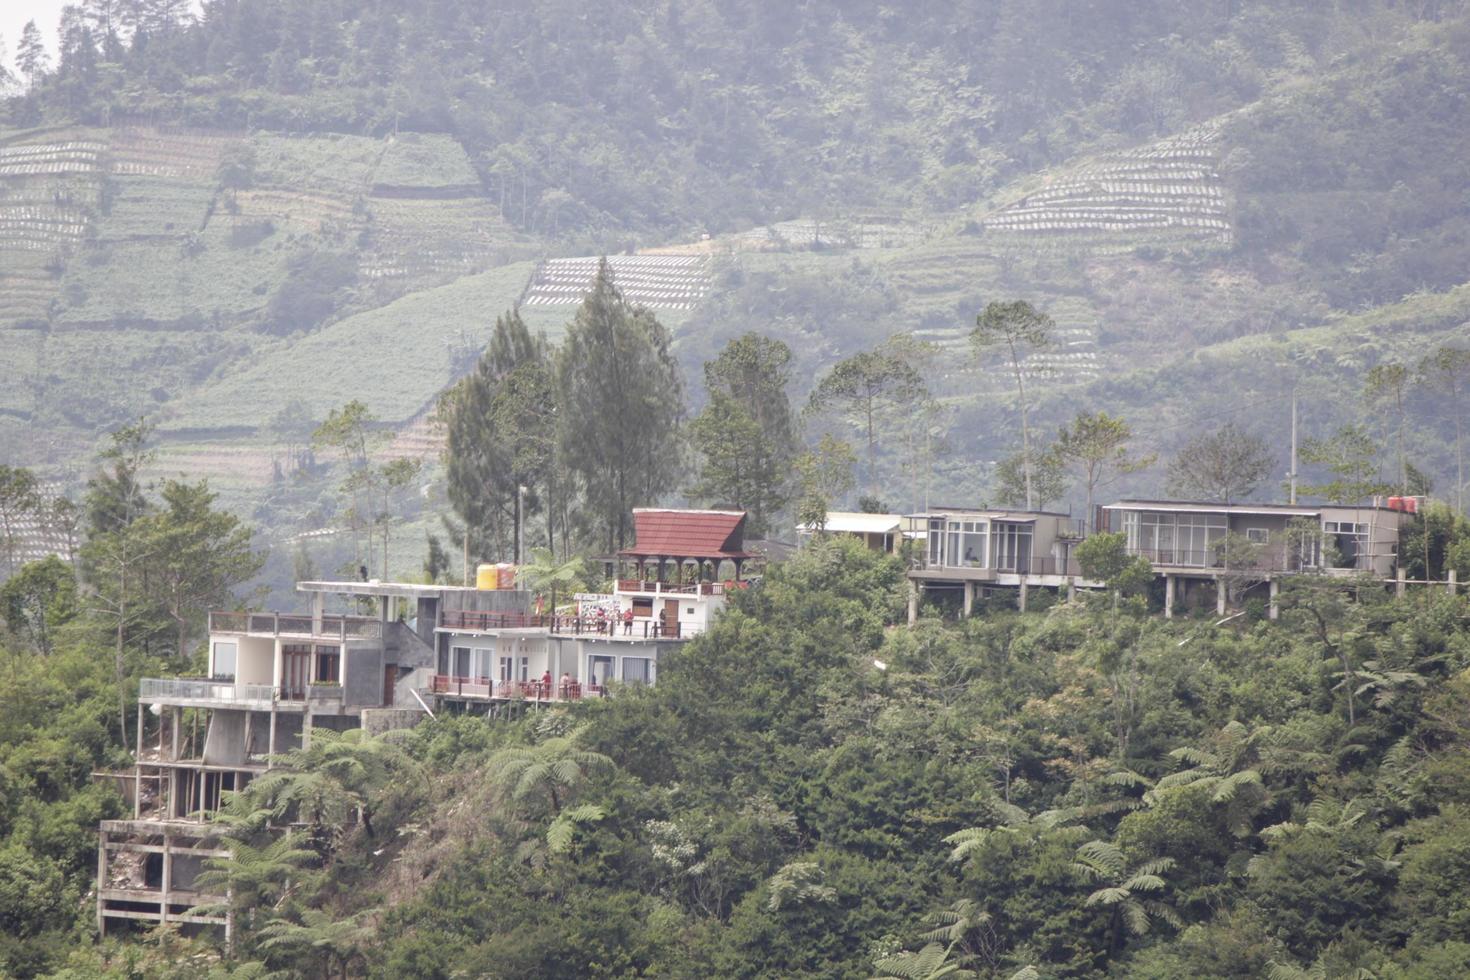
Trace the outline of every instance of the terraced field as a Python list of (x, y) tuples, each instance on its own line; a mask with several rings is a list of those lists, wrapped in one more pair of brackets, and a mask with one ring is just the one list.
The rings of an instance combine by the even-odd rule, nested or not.
[[(655, 255), (607, 255), (613, 282), (628, 302), (645, 306), (656, 311), (667, 310), (685, 312), (693, 309), (710, 291), (709, 260), (699, 256)], [(526, 307), (563, 307), (574, 309), (592, 289), (601, 261), (600, 256), (546, 260), (538, 267), (524, 299)]]
[(1202, 242), (1229, 245), (1233, 237), (1223, 184), (1216, 169), (1219, 128), (1209, 124), (1135, 150), (1099, 156), (1044, 182), (1043, 186), (983, 218), (984, 230), (1000, 240), (1025, 239), (1031, 248), (1041, 244), (1101, 251), (1129, 251), (1143, 244)]
[(452, 363), (457, 352), (477, 353), (488, 340), (497, 313), (513, 305), (532, 271), (531, 263), (519, 263), (461, 279), (447, 285), (413, 293), (380, 307), (342, 320), (299, 339), (263, 346), (227, 375), (212, 382), (162, 413), (161, 431), (251, 431), (264, 424), (290, 400), (301, 399), (316, 419), (353, 398), (362, 399), (379, 418), (394, 423), (416, 417), (453, 378)]

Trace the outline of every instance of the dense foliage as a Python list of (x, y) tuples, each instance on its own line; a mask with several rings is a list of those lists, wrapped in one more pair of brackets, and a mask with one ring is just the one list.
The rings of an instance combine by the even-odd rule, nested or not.
[[(1039, 977), (1237, 977), (1357, 974), (1385, 978), (1461, 976), (1470, 966), (1470, 936), (1463, 925), (1470, 805), (1464, 715), (1470, 703), (1470, 609), (1462, 598), (1423, 592), (1402, 599), (1307, 578), (1284, 594), (1282, 619), (1162, 621), (1136, 600), (1098, 596), (1023, 614), (995, 610), (971, 620), (894, 627), (904, 599), (901, 564), (850, 542), (817, 543), (738, 598), (714, 628), (661, 667), (659, 686), (513, 721), (443, 716), (399, 737), (326, 736), (228, 806), (237, 859), (218, 865), (240, 908), (237, 960), (217, 966), (221, 975), (283, 969), (288, 976), (634, 976), (825, 977), (910, 976), (919, 963), (1005, 978), (1030, 965)], [(119, 950), (77, 951), (69, 976), (127, 973)], [(214, 957), (201, 939), (167, 951), (199, 973)], [(268, 821), (296, 828), (284, 836), (263, 833)]]

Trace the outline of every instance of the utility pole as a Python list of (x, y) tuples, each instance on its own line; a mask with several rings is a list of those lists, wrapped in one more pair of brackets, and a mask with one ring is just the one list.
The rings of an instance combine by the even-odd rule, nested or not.
[(1294, 383), (1292, 391), (1291, 410), (1291, 439), (1289, 485), (1289, 504), (1294, 506), (1297, 502), (1298, 432), (1298, 412), (1297, 391)]
[(523, 555), (524, 495), (527, 489), (524, 485), (517, 485), (516, 492), (516, 504), (515, 555), (514, 561), (518, 567), (523, 564)]

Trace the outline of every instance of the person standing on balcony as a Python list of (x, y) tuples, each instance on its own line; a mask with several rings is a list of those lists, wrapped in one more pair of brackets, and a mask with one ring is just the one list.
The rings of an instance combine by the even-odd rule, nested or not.
[(667, 628), (667, 621), (666, 610), (660, 610), (658, 616), (658, 629), (659, 635), (665, 635)]
[(552, 674), (548, 668), (543, 674), (538, 689), (538, 699), (544, 697), (549, 700), (551, 696), (552, 686)]
[(559, 695), (562, 700), (569, 699), (571, 687), (573, 680), (569, 672), (564, 671), (559, 682)]
[(625, 635), (631, 636), (634, 618), (633, 608), (630, 605), (622, 614)]

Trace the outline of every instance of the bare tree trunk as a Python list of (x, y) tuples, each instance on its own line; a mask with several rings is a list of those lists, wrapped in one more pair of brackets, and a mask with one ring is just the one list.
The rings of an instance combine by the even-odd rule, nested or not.
[(1021, 367), (1014, 341), (1010, 340), (1009, 345), (1012, 362), (1017, 384), (1023, 444), (1022, 450), (1024, 483), (1026, 502), (1026, 509), (1030, 511), (1035, 509), (1035, 501), (1033, 489), (1032, 459), (1030, 449), (1027, 401), (1024, 380), (1024, 373)]

